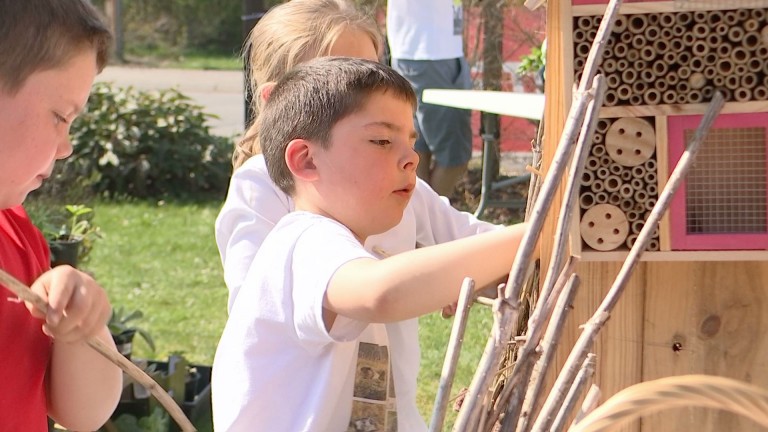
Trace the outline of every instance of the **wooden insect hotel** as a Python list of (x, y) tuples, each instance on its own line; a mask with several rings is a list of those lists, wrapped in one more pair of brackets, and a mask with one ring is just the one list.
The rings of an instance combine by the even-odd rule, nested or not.
[[(547, 7), (547, 49), (544, 118), (533, 148), (532, 179), (526, 216), (528, 226), (507, 279), (492, 302), (494, 326), (453, 428), (454, 432), (643, 431), (754, 431), (768, 429), (768, 93), (768, 0), (685, 0), (663, 1), (581, 0), (525, 0), (526, 7)], [(430, 431), (440, 430), (472, 289), (471, 278), (464, 283), (433, 414)]]
[[(579, 327), (600, 304), (642, 228), (716, 90), (726, 101), (708, 133), (694, 163), (648, 243), (647, 248), (592, 351), (596, 354), (595, 380), (605, 398), (630, 385), (659, 378), (687, 374), (719, 375), (768, 389), (768, 0), (697, 0), (647, 1), (623, 2), (608, 39), (599, 69), (607, 85), (574, 205), (576, 209), (570, 231), (570, 253), (581, 257), (576, 270), (583, 281), (554, 361), (561, 366), (580, 333)], [(548, 0), (547, 6), (547, 79), (543, 171), (552, 160), (553, 145), (562, 131), (571, 102), (608, 1), (592, 0)], [(648, 415), (621, 430), (636, 431), (744, 431), (764, 429), (748, 419), (716, 410), (691, 408)], [(547, 224), (541, 237), (541, 257), (546, 260), (553, 245), (554, 223)]]

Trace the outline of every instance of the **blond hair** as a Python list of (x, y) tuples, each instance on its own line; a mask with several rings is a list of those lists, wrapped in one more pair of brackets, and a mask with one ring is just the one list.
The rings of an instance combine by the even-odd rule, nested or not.
[[(345, 0), (293, 0), (272, 8), (265, 14), (251, 31), (244, 48), (250, 72), (248, 78), (248, 83), (254, 102), (251, 107), (254, 119), (258, 119), (260, 108), (260, 93), (263, 85), (278, 80), (293, 67), (316, 57), (327, 56), (338, 38), (345, 30), (352, 29), (360, 31), (368, 35), (371, 39), (377, 52), (381, 50), (381, 35), (374, 20), (360, 11), (351, 3)], [(235, 169), (242, 165), (247, 159), (261, 152), (255, 120), (236, 147), (233, 157), (233, 165)]]

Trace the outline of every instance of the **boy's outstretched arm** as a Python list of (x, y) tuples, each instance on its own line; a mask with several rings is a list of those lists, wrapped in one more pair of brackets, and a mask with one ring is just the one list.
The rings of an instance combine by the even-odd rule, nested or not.
[(463, 278), (468, 277), (474, 279), (476, 288), (482, 288), (510, 271), (513, 262), (527, 225), (519, 224), (490, 232), (450, 242), (406, 252), (381, 260), (363, 259), (353, 260), (341, 266), (330, 281), (324, 302), (326, 323), (329, 328), (337, 314), (367, 322), (388, 322), (414, 318), (434, 311), (457, 300)]
[(48, 410), (51, 417), (70, 430), (96, 430), (104, 424), (116, 407), (122, 388), (122, 370), (86, 344), (85, 339), (96, 336), (108, 346), (114, 347), (114, 343), (106, 325), (111, 309), (106, 293), (89, 275), (67, 266), (59, 266), (41, 275), (30, 288), (48, 302), (48, 312), (45, 316), (39, 310), (28, 304), (33, 315), (45, 319), (44, 331), (55, 338), (47, 376)]

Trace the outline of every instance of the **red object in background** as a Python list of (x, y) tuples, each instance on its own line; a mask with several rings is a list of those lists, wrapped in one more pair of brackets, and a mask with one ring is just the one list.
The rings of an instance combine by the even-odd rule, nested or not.
[[(516, 79), (516, 66), (523, 56), (530, 54), (532, 49), (539, 46), (544, 37), (546, 13), (544, 7), (531, 11), (523, 6), (516, 6), (506, 8), (503, 31), (502, 50), (503, 65), (501, 91), (530, 92), (539, 92), (531, 76), (526, 76)], [(536, 124), (530, 120), (500, 115), (500, 148), (502, 152), (531, 152), (531, 142), (536, 136)], [(474, 62), (472, 60), (481, 58), (482, 36), (477, 34), (482, 29), (479, 7), (467, 12), (466, 41), (467, 50), (466, 57), (473, 69), (472, 74), (477, 90), (482, 87), (482, 66), (480, 61)], [(473, 150), (481, 151), (483, 144), (480, 135), (480, 112), (472, 111)], [(475, 53), (475, 48), (480, 52)]]
[[(500, 116), (501, 121), (500, 140), (500, 151), (505, 152), (531, 152), (531, 141), (535, 138), (536, 132), (536, 126), (534, 122), (530, 120), (510, 117), (506, 116)], [(480, 120), (481, 116), (479, 112), (473, 111), (472, 115), (473, 145), (473, 150), (481, 151), (483, 144), (480, 134)]]

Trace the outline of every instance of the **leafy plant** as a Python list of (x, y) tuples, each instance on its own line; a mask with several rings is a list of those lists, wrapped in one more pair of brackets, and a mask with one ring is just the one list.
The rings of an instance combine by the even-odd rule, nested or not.
[(121, 414), (112, 424), (121, 432), (165, 432), (169, 430), (170, 422), (170, 418), (166, 411), (161, 407), (155, 407), (150, 416), (138, 418), (130, 414)]
[(543, 46), (533, 47), (528, 55), (521, 57), (520, 65), (518, 66), (517, 71), (520, 75), (527, 74), (534, 74), (539, 72), (544, 67), (545, 61), (545, 52)]
[(64, 208), (68, 214), (68, 222), (60, 227), (56, 237), (84, 238), (88, 236), (97, 237), (100, 235), (99, 228), (91, 223), (90, 219), (81, 217), (93, 213), (93, 209), (81, 204), (69, 204), (64, 206)]
[(155, 349), (155, 344), (153, 339), (147, 331), (133, 322), (144, 317), (142, 310), (127, 311), (122, 305), (113, 309), (107, 325), (114, 339), (128, 332), (134, 332), (140, 335), (153, 352)]
[(37, 227), (41, 230), (48, 241), (53, 255), (64, 253), (62, 248), (73, 247), (78, 248), (72, 250), (71, 255), (72, 262), (66, 261), (74, 266), (87, 260), (95, 241), (103, 237), (101, 229), (93, 223), (93, 209), (83, 204), (69, 204), (59, 207), (52, 208), (48, 205), (41, 204), (39, 205), (29, 205), (30, 214)]
[(73, 156), (61, 162), (63, 179), (88, 178), (95, 193), (110, 196), (127, 196), (146, 198), (221, 196), (226, 190), (231, 168), (232, 139), (211, 135), (207, 121), (216, 116), (205, 113), (186, 96), (174, 89), (158, 91), (142, 91), (131, 88), (120, 88), (101, 82), (94, 85), (89, 99), (88, 110), (74, 122), (71, 129), (73, 148)]

